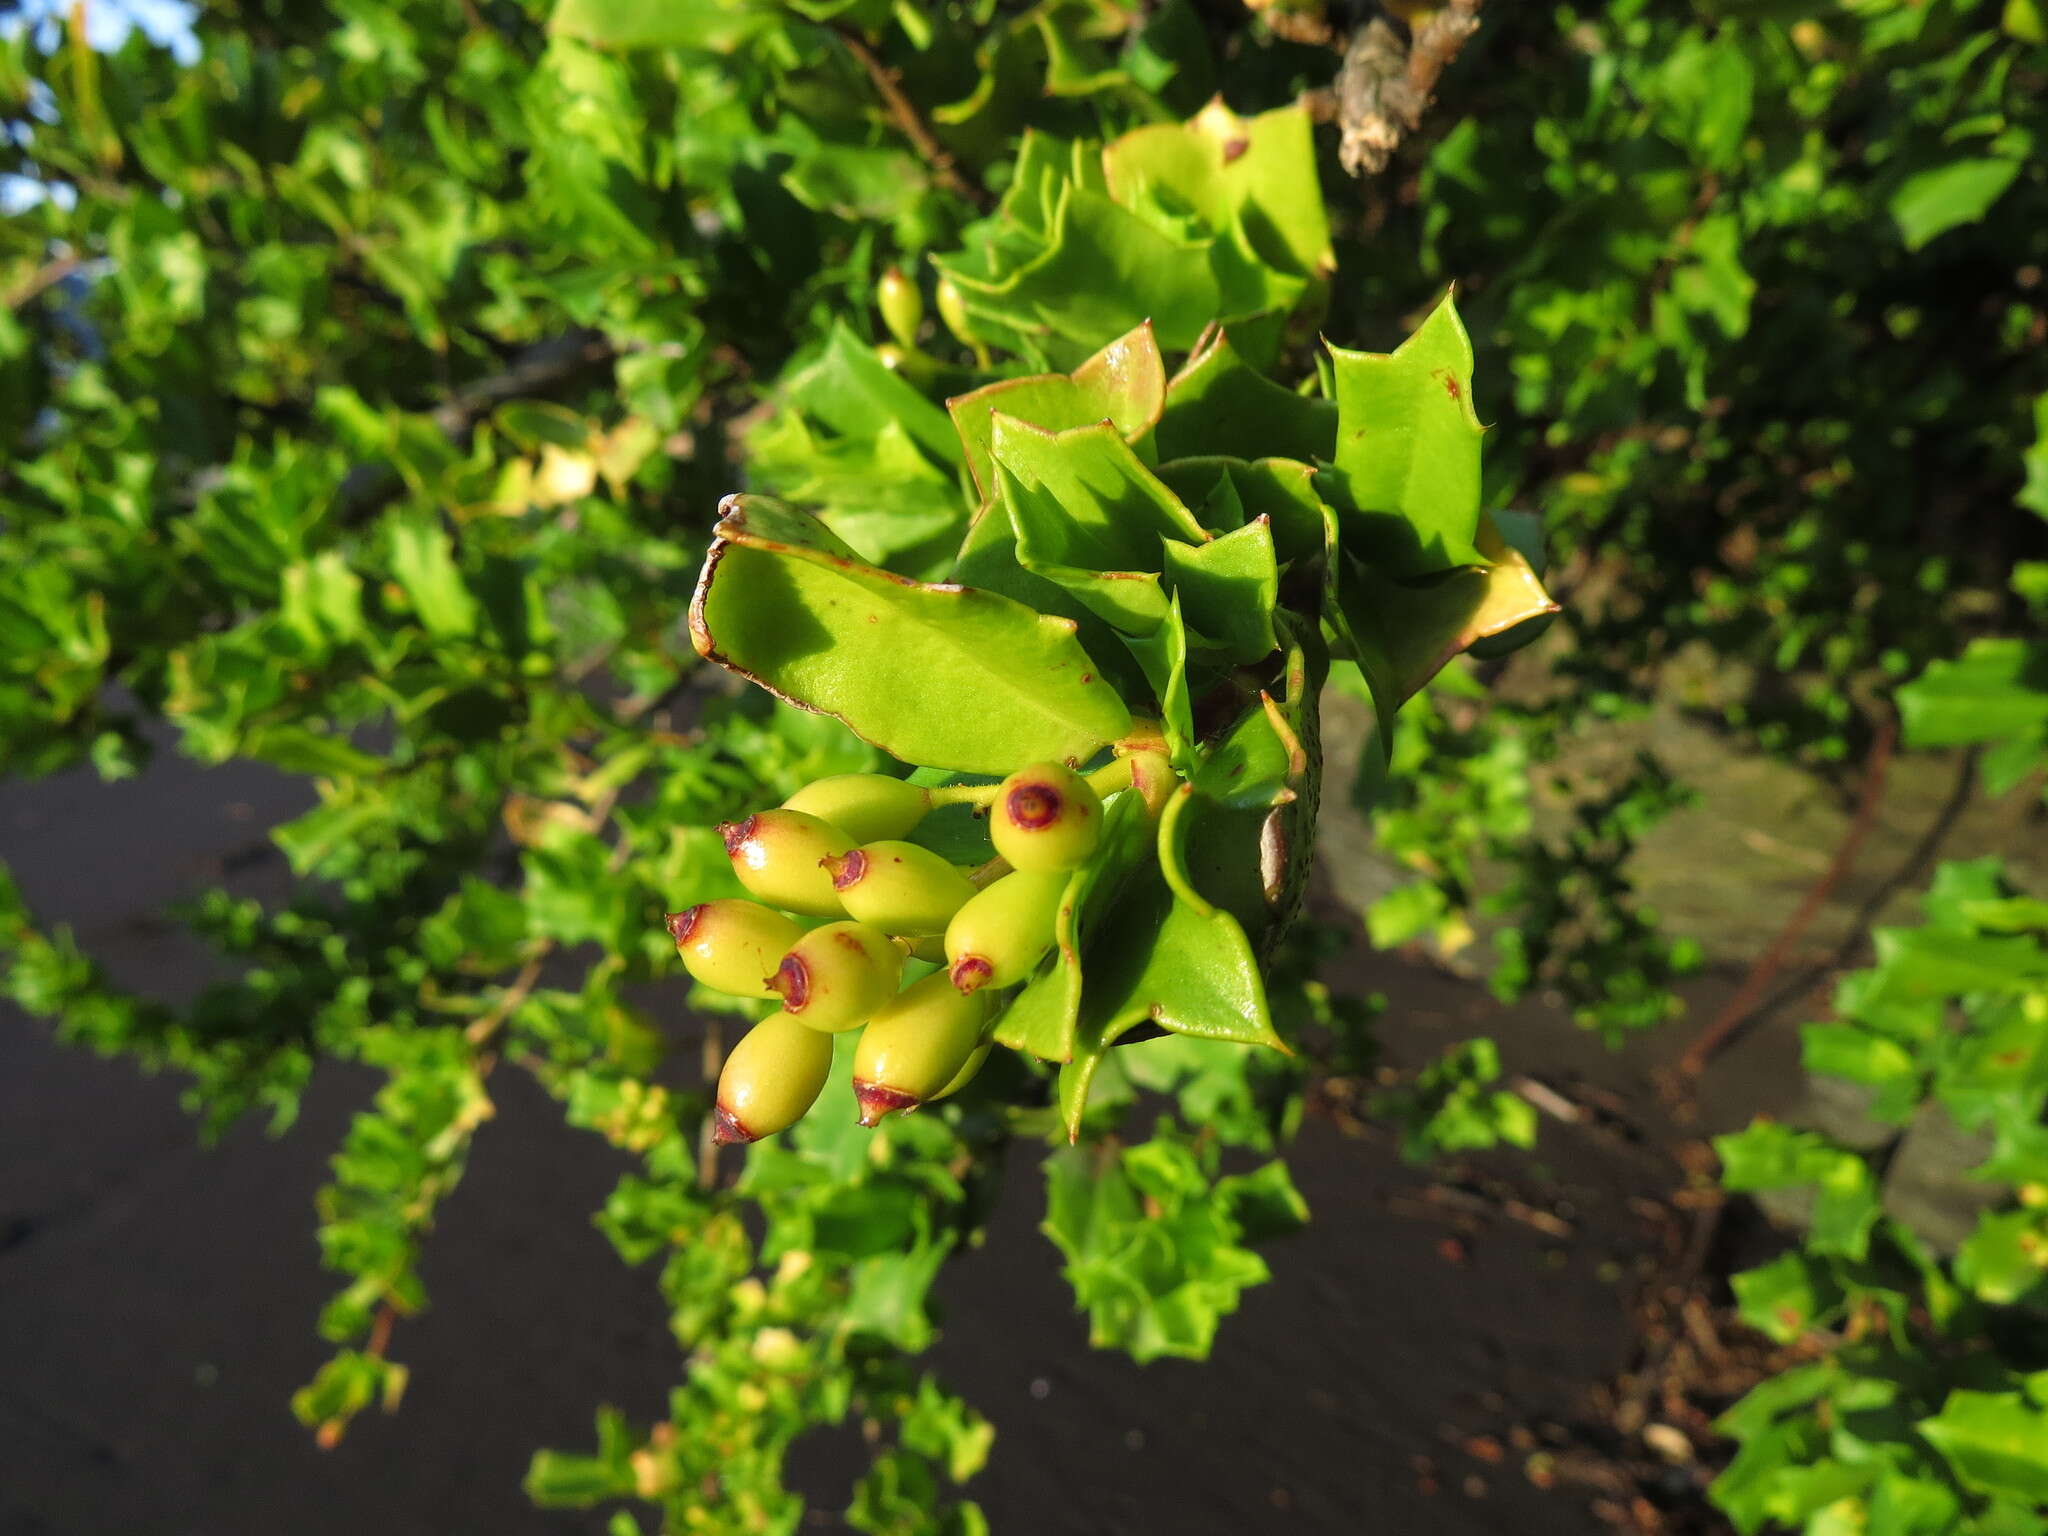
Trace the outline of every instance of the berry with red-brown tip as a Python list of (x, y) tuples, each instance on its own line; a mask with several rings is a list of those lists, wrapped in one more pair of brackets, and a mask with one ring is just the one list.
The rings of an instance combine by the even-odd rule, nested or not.
[(837, 1032), (861, 1026), (895, 994), (901, 977), (902, 953), (883, 931), (864, 923), (849, 921), (827, 924), (804, 935), (783, 957), (765, 983), (782, 998), (784, 1011), (815, 1031)]
[(996, 851), (1019, 871), (1071, 870), (1086, 862), (1100, 841), (1103, 818), (1101, 800), (1085, 779), (1059, 763), (1043, 762), (1020, 768), (1001, 783), (989, 810), (989, 827)]
[(756, 902), (733, 897), (701, 903), (668, 916), (665, 921), (689, 975), (703, 984), (737, 996), (766, 997), (774, 994), (763, 979), (774, 970), (782, 955), (801, 938), (803, 930), (792, 919)]
[(845, 855), (855, 846), (854, 840), (825, 820), (807, 812), (780, 809), (763, 811), (718, 827), (740, 883), (767, 904), (810, 916), (835, 917), (844, 915), (825, 861)]
[(1071, 877), (1067, 872), (1017, 871), (994, 882), (959, 909), (946, 931), (946, 948), (951, 982), (961, 992), (1011, 985), (1028, 977), (1052, 945), (1059, 907)]
[(863, 1126), (871, 1127), (890, 1113), (910, 1110), (940, 1094), (955, 1079), (978, 1046), (989, 1014), (988, 993), (962, 994), (944, 973), (936, 973), (908, 986), (873, 1016), (861, 1034), (853, 1063), (853, 1086)]
[(894, 934), (914, 937), (942, 934), (954, 913), (976, 893), (966, 875), (933, 851), (909, 842), (888, 840), (868, 843), (837, 860), (828, 861), (835, 891), (849, 916)]
[(774, 1013), (753, 1026), (728, 1053), (718, 1083), (712, 1136), (717, 1143), (751, 1142), (788, 1128), (811, 1108), (827, 1080), (833, 1056), (832, 1038), (800, 1024), (785, 1012)]

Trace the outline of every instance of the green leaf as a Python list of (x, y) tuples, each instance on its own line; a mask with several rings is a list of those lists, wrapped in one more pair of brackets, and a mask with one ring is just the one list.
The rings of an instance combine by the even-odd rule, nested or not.
[(1269, 519), (1261, 516), (1204, 544), (1186, 544), (1170, 538), (1164, 542), (1165, 575), (1177, 599), (1192, 637), (1220, 650), (1224, 660), (1247, 665), (1271, 654), (1278, 645), (1273, 626), (1273, 611), (1278, 599), (1278, 571)]
[(432, 513), (423, 511), (393, 516), (390, 522), (390, 558), (393, 575), (405, 592), (422, 624), (434, 635), (448, 637), (473, 635), (477, 620), (477, 605), (454, 561), (452, 539)]
[(2013, 637), (1973, 640), (1959, 660), (1934, 662), (1919, 679), (1899, 690), (1898, 699), (1907, 744), (1917, 748), (1961, 746), (2005, 739), (2033, 739), (2048, 729), (2048, 649)]
[(1983, 1215), (1973, 1233), (1964, 1242), (1956, 1257), (1956, 1279), (1981, 1299), (1995, 1305), (2011, 1305), (2037, 1291), (2048, 1278), (2048, 1213), (2035, 1208)]
[(1377, 699), (1386, 699), (1396, 706), (1412, 696), (1456, 656), (1488, 640), (1507, 640), (1528, 627), (1544, 623), (1559, 610), (1524, 556), (1503, 541), (1488, 518), (1480, 523), (1473, 549), (1487, 563), (1450, 570), (1428, 581), (1393, 581), (1372, 565), (1344, 558), (1340, 560), (1338, 618)]
[(991, 462), (996, 416), (1001, 415), (1053, 434), (1106, 422), (1129, 444), (1143, 438), (1160, 419), (1166, 388), (1164, 364), (1148, 321), (1097, 352), (1070, 374), (1038, 375), (1001, 381), (946, 401), (976, 490), (985, 501), (995, 488)]
[(990, 591), (913, 582), (861, 564), (815, 520), (758, 497), (729, 497), (691, 607), (691, 636), (699, 653), (749, 678), (789, 701), (838, 718), (863, 739), (906, 762), (973, 772), (1001, 773), (1035, 758), (1084, 760), (1129, 730), (1129, 712), (1076, 640), (1072, 621), (1037, 613)]
[(1060, 1072), (1059, 1091), (1063, 1117), (1071, 1136), (1077, 1136), (1090, 1082), (1105, 1052), (1127, 1031), (1146, 1021), (1178, 1034), (1288, 1049), (1272, 1026), (1259, 964), (1239, 922), (1221, 908), (1205, 912), (1177, 897), (1156, 872), (1148, 869), (1132, 880), (1093, 938), (1073, 1061)]
[(994, 1036), (999, 1043), (1048, 1061), (1065, 1062), (1072, 1058), (1085, 982), (1088, 946), (1095, 928), (1109, 910), (1128, 875), (1151, 850), (1153, 824), (1136, 794), (1124, 793), (1107, 808), (1101, 844), (1088, 863), (1074, 873), (1055, 920), (1055, 957), (1050, 968), (1022, 989), (996, 1021)]
[(1480, 426), (1471, 400), (1472, 346), (1449, 296), (1393, 354), (1375, 354), (1330, 347), (1339, 423), (1333, 468), (1320, 477), (1341, 515), (1347, 552), (1368, 567), (1399, 579), (1425, 576), (1455, 567), (1489, 563), (1476, 543), (1480, 526)]
[(1112, 197), (1128, 207), (1154, 203), (1192, 212), (1212, 231), (1243, 225), (1259, 259), (1281, 270), (1305, 276), (1325, 275), (1335, 264), (1318, 178), (1310, 115), (1301, 105), (1279, 108), (1248, 119), (1237, 116), (1218, 97), (1184, 124), (1158, 124), (1126, 132), (1103, 149), (1103, 167)]
[(600, 46), (625, 49), (674, 46), (722, 53), (751, 38), (781, 25), (775, 6), (759, 0), (558, 0), (549, 22), (550, 32)]
[(1895, 190), (1888, 206), (1908, 250), (1917, 250), (1956, 226), (1980, 221), (2016, 179), (2022, 167), (2020, 161), (2004, 158), (1970, 158), (1913, 174)]
[(1732, 1282), (1741, 1319), (1775, 1341), (1790, 1344), (1834, 1315), (1844, 1299), (1826, 1264), (1797, 1252), (1785, 1254), (1763, 1266), (1734, 1275)]
[(1154, 437), (1162, 459), (1220, 456), (1246, 460), (1279, 459), (1328, 461), (1333, 454), (1337, 435), (1337, 407), (1333, 402), (1286, 389), (1246, 363), (1231, 345), (1226, 330), (1215, 327), (1166, 386), (1165, 405)]
[(2011, 1498), (2034, 1507), (2048, 1504), (2048, 1411), (2029, 1403), (2017, 1392), (1996, 1393), (1961, 1390), (1950, 1393), (1939, 1415), (1920, 1421), (1919, 1430), (1943, 1455), (1961, 1483), (1980, 1493)]

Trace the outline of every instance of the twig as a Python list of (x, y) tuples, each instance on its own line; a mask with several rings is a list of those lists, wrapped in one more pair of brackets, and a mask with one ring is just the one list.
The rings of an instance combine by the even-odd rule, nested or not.
[(1895, 719), (1888, 715), (1880, 724), (1866, 761), (1863, 786), (1854, 816), (1826, 871), (1818, 879), (1766, 952), (1754, 964), (1738, 992), (1693, 1042), (1678, 1064), (1681, 1078), (1696, 1078), (1715, 1054), (1753, 1017), (1771, 982), (1837, 884), (1847, 874), (1875, 820), (1897, 731)]
[(1417, 29), (1408, 45), (1384, 19), (1375, 18), (1355, 34), (1333, 87), (1334, 102), (1320, 102), (1326, 112), (1333, 110), (1340, 127), (1339, 163), (1355, 178), (1381, 172), (1406, 135), (1418, 129), (1441, 75), (1478, 28), (1479, 0), (1451, 0)]
[(527, 999), (538, 982), (545, 959), (554, 951), (555, 941), (548, 938), (525, 964), (491, 1009), (468, 1026), (465, 1037), (473, 1045), (485, 1044)]
[(49, 288), (62, 281), (83, 265), (83, 258), (75, 253), (50, 260), (7, 293), (4, 302), (5, 308), (10, 312), (18, 309)]
[(951, 153), (939, 142), (915, 106), (900, 88), (898, 73), (883, 62), (853, 28), (841, 26), (833, 29), (839, 39), (865, 70), (893, 121), (931, 169), (935, 181), (943, 188), (973, 204), (977, 209), (986, 213), (994, 204), (988, 192), (960, 169)]

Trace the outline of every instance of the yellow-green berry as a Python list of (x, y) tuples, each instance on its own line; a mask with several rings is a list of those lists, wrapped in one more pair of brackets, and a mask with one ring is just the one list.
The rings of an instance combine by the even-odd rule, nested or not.
[(1071, 875), (1066, 872), (1019, 871), (999, 879), (966, 903), (955, 915), (945, 934), (951, 983), (961, 992), (1011, 985), (1028, 977), (1053, 943), (1056, 917)]
[(833, 1056), (831, 1037), (804, 1027), (785, 1012), (777, 1012), (757, 1023), (738, 1041), (726, 1057), (717, 1088), (713, 1136), (718, 1143), (751, 1142), (780, 1131), (795, 1123), (811, 1108), (827, 1079)]
[(942, 274), (937, 283), (935, 293), (938, 313), (946, 328), (962, 343), (971, 346), (976, 345), (979, 339), (973, 328), (962, 294), (949, 275)]
[(1021, 767), (1002, 782), (989, 811), (989, 827), (996, 851), (1019, 871), (1071, 870), (1086, 862), (1100, 841), (1103, 819), (1101, 800), (1087, 782), (1071, 770), (1051, 761)]
[(766, 984), (782, 998), (785, 1011), (815, 1031), (837, 1032), (861, 1026), (895, 994), (901, 978), (902, 953), (884, 932), (865, 923), (848, 921), (827, 924), (804, 935), (783, 957)]
[(912, 1109), (946, 1089), (977, 1048), (989, 1013), (987, 992), (960, 993), (941, 972), (911, 984), (874, 1015), (861, 1034), (853, 1064), (853, 1088), (860, 1107), (860, 1124), (871, 1127), (889, 1113)]
[(701, 903), (665, 918), (688, 973), (705, 985), (737, 996), (764, 997), (774, 995), (764, 979), (774, 971), (782, 955), (801, 938), (803, 929), (789, 917), (751, 900), (730, 898)]
[(835, 917), (843, 915), (826, 861), (851, 851), (856, 842), (834, 825), (810, 813), (783, 809), (759, 812), (719, 828), (739, 881), (754, 895), (773, 906), (812, 916)]
[(861, 773), (828, 776), (808, 784), (786, 800), (784, 808), (818, 817), (842, 831), (857, 844), (905, 837), (930, 810), (929, 790), (886, 775)]
[(917, 333), (924, 314), (923, 297), (916, 283), (909, 279), (899, 268), (892, 265), (882, 275), (877, 284), (876, 299), (883, 322), (890, 333), (905, 349), (914, 349), (917, 344)]
[(966, 874), (929, 849), (904, 841), (886, 840), (869, 843), (828, 864), (836, 893), (849, 916), (897, 935), (918, 936), (942, 934), (954, 913), (976, 894)]

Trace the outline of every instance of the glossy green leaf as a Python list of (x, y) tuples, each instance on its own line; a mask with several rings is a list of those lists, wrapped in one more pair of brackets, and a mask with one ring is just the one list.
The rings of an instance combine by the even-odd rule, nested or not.
[(1246, 363), (1231, 344), (1227, 332), (1219, 327), (1208, 334), (1166, 386), (1165, 404), (1155, 436), (1161, 458), (1224, 456), (1246, 460), (1279, 459), (1328, 461), (1333, 455), (1337, 434), (1337, 406), (1331, 401), (1286, 389)]
[(1488, 561), (1476, 542), (1480, 531), (1480, 426), (1471, 399), (1472, 346), (1448, 295), (1399, 349), (1384, 355), (1331, 347), (1338, 425), (1333, 468), (1322, 477), (1343, 519), (1346, 553), (1368, 568), (1395, 578), (1413, 578)]
[(1898, 699), (1907, 744), (1924, 748), (1969, 745), (2010, 738), (2031, 740), (2048, 731), (2048, 649), (2021, 639), (1975, 639), (1957, 661), (1935, 661), (1919, 679), (1899, 690)]
[(1124, 793), (1107, 808), (1101, 842), (1093, 858), (1073, 875), (1055, 922), (1055, 953), (1050, 967), (1021, 990), (997, 1020), (994, 1036), (1001, 1044), (1047, 1061), (1066, 1062), (1073, 1054), (1092, 935), (1134, 868), (1150, 853), (1153, 838), (1151, 822), (1137, 796)]
[(1919, 1431), (1939, 1449), (1959, 1480), (1970, 1489), (2037, 1507), (2048, 1504), (2048, 1411), (2011, 1392), (1997, 1393), (1962, 1390), (1951, 1393), (1939, 1414), (1919, 1424)]
[(1072, 623), (1032, 611), (994, 593), (911, 582), (861, 564), (815, 521), (760, 498), (729, 498), (691, 608), (692, 639), (699, 652), (791, 701), (842, 719), (858, 735), (903, 761), (976, 772), (1003, 772), (1032, 758), (1084, 759), (1129, 729), (1129, 713), (1075, 639)]
[(1951, 229), (1983, 219), (2013, 183), (2023, 168), (2018, 160), (2005, 158), (1966, 158), (1909, 176), (1891, 196), (1890, 211), (1908, 250), (1917, 250)]
[(723, 52), (777, 25), (776, 7), (758, 0), (558, 0), (548, 23), (552, 32), (604, 47), (624, 49), (672, 46)]
[(1305, 276), (1325, 274), (1335, 264), (1327, 220), (1317, 178), (1311, 119), (1305, 107), (1288, 106), (1245, 119), (1228, 110), (1219, 97), (1184, 124), (1157, 124), (1125, 134), (1104, 149), (1103, 163), (1111, 195), (1128, 207), (1153, 202), (1192, 212), (1214, 231), (1242, 223), (1259, 257), (1283, 270)]
[(1166, 388), (1164, 365), (1148, 322), (1103, 348), (1069, 374), (1038, 375), (996, 382), (946, 402), (975, 485), (984, 500), (994, 491), (991, 459), (997, 414), (1055, 434), (1108, 421), (1127, 443), (1142, 439), (1160, 419)]
[(1180, 601), (1183, 617), (1196, 641), (1217, 647), (1229, 662), (1249, 664), (1271, 654), (1278, 644), (1273, 629), (1273, 611), (1278, 598), (1278, 574), (1269, 519), (1261, 516), (1205, 544), (1186, 544), (1170, 538), (1164, 541), (1165, 577)]

